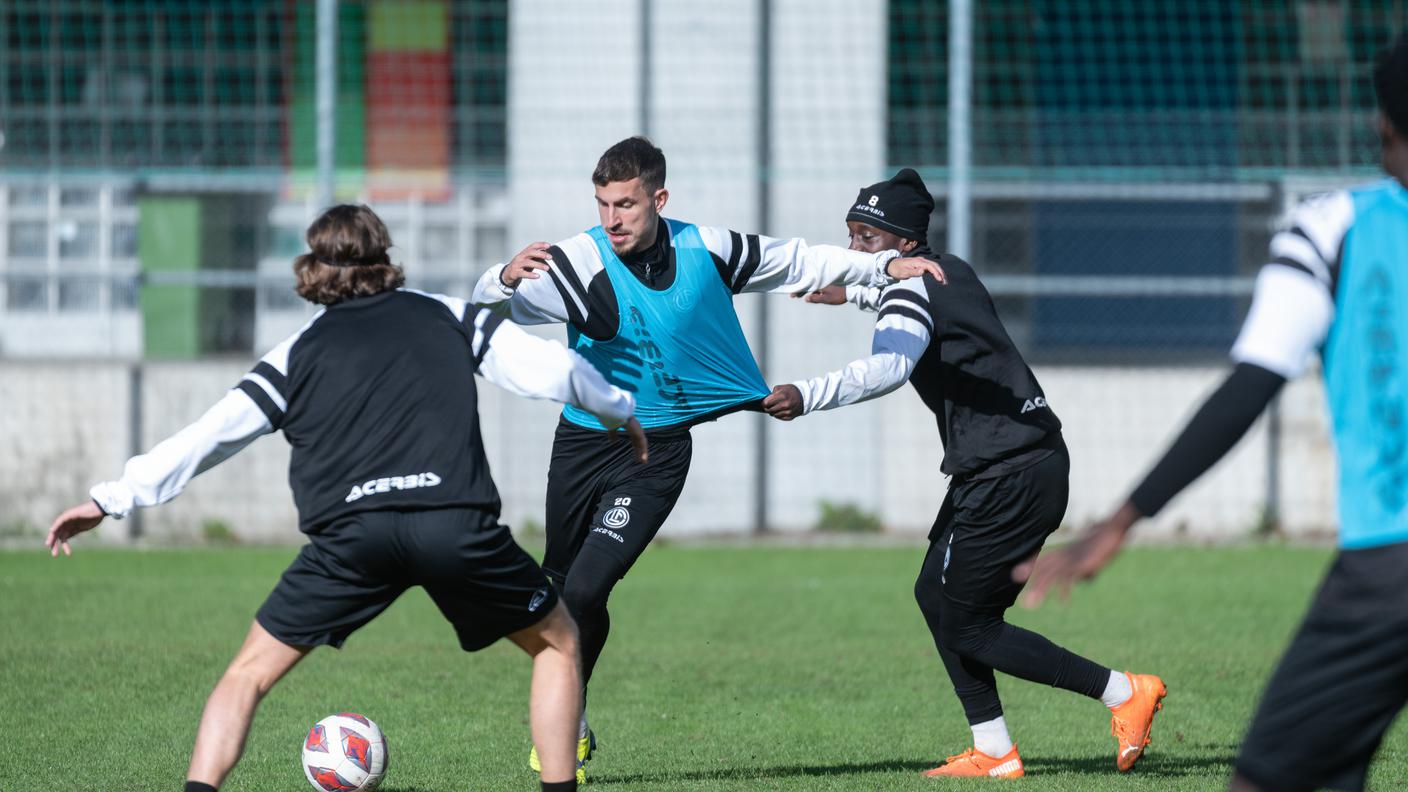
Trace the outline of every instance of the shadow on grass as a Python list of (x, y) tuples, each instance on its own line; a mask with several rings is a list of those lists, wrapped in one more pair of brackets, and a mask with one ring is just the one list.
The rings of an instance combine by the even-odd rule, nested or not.
[[(1129, 774), (1139, 776), (1148, 776), (1165, 778), (1208, 775), (1210, 771), (1221, 770), (1230, 776), (1232, 764), (1236, 758), (1232, 752), (1201, 756), (1172, 756), (1153, 754), (1145, 756)], [(1024, 759), (1024, 767), (1029, 775), (1064, 774), (1099, 775), (1116, 774), (1114, 757), (1108, 753), (1095, 756), (1073, 757), (1035, 757), (1029, 760)]]
[[(933, 767), (942, 761), (941, 757), (935, 760), (919, 761), (898, 759), (869, 762), (758, 767), (733, 767), (670, 773), (642, 773), (608, 777), (592, 776), (592, 785), (631, 784), (641, 783), (662, 784), (673, 782), (721, 780), (754, 780), (796, 777), (817, 777), (902, 772), (919, 772)], [(1230, 752), (1209, 756), (1187, 757), (1164, 757), (1150, 756), (1143, 759), (1131, 774), (1164, 778), (1208, 775), (1212, 770), (1224, 770), (1229, 773), (1234, 757)], [(1030, 775), (1116, 775), (1113, 757), (1107, 754), (1084, 757), (1043, 757), (1025, 761), (1025, 768)], [(415, 792), (411, 790), (396, 790), (393, 792)]]
[(889, 760), (883, 761), (826, 765), (809, 765), (754, 767), (727, 767), (705, 770), (670, 773), (645, 773), (608, 777), (591, 777), (589, 784), (665, 783), (672, 781), (743, 780), (775, 778), (843, 775), (905, 771), (918, 772), (934, 766), (933, 762), (923, 761)]

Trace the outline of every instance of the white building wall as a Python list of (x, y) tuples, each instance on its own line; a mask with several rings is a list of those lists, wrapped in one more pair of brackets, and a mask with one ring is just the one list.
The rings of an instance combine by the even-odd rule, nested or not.
[[(770, 228), (759, 229), (758, 3), (754, 0), (722, 0), (712, 3), (666, 0), (652, 4), (649, 133), (670, 161), (668, 215), (699, 223), (845, 245), (843, 214), (860, 186), (884, 177), (886, 11), (884, 5), (788, 0), (773, 3), (770, 186), (772, 203)], [(602, 150), (623, 137), (641, 132), (639, 3), (615, 2), (549, 9), (526, 1), (514, 5), (510, 33), (510, 188), (512, 249), (537, 239), (557, 240), (597, 224), (589, 176)], [(683, 530), (709, 530), (720, 522), (748, 525), (757, 475), (754, 457), (738, 450), (754, 442), (761, 417), (735, 416), (696, 430), (693, 472), (671, 523)], [(759, 299), (771, 300), (772, 330), (815, 342), (777, 350), (767, 373), (773, 380), (815, 373), (838, 358), (833, 340), (864, 338), (869, 320), (850, 311), (807, 309), (780, 296), (743, 296), (735, 301), (746, 332), (756, 341)], [(774, 443), (769, 462), (781, 493), (773, 499), (774, 524), (808, 524), (815, 506), (792, 497), (788, 481), (799, 472), (788, 461), (806, 446), (805, 435), (770, 426)], [(828, 463), (855, 457), (852, 450), (814, 460), (823, 464), (806, 475), (819, 476), (837, 500), (859, 500), (879, 482), (855, 477)], [(878, 413), (867, 406), (820, 422), (840, 433), (873, 433)], [(818, 47), (817, 41), (846, 42), (845, 47)]]
[[(0, 534), (35, 533), (63, 508), (82, 500), (92, 482), (118, 476), (131, 444), (128, 363), (0, 363), (0, 481)], [(943, 497), (946, 480), (938, 473), (941, 449), (932, 416), (908, 387), (869, 405), (772, 425), (775, 444), (795, 454), (773, 464), (774, 529), (804, 530), (816, 524), (821, 500), (854, 504), (879, 515), (891, 531), (920, 534), (928, 529)], [(1112, 509), (1169, 444), (1175, 432), (1227, 372), (1223, 367), (1152, 369), (1048, 367), (1036, 371), (1062, 420), (1073, 463), (1067, 524), (1082, 527)], [(157, 542), (199, 539), (204, 521), (220, 520), (249, 542), (299, 541), (287, 480), (288, 447), (281, 436), (270, 436), (199, 478), (175, 502), (144, 512), (144, 531)], [(491, 467), (504, 501), (504, 520), (512, 525), (542, 524), (546, 471), (557, 410), (551, 403), (527, 401), (486, 385), (481, 388), (480, 415)], [(1281, 501), (1286, 529), (1293, 535), (1323, 534), (1335, 526), (1335, 465), (1326, 430), (1323, 390), (1316, 377), (1289, 384), (1282, 397)], [(1247, 535), (1260, 519), (1266, 484), (1266, 437), (1264, 418), (1218, 467), (1171, 504), (1141, 535), (1220, 539)], [(751, 529), (751, 489), (739, 484), (736, 469), (749, 470), (753, 453), (747, 433), (754, 416), (734, 415), (696, 431), (697, 452), (689, 486), (663, 534), (744, 533)], [(195, 419), (247, 371), (248, 361), (148, 364), (143, 369), (143, 449)], [(103, 535), (112, 541), (125, 538), (127, 526), (107, 524)], [(848, 411), (859, 428), (836, 429)], [(781, 351), (809, 343), (794, 337)]]
[(552, 4), (523, 1), (511, 5), (509, 32), (508, 154), (510, 217), (510, 249), (517, 250), (530, 241), (563, 239), (596, 223), (590, 176), (599, 155), (612, 143), (639, 131), (639, 88), (637, 62), (639, 33), (637, 0), (604, 0), (588, 3)]
[[(838, 0), (778, 0), (773, 3), (772, 202), (770, 231), (779, 236), (800, 236), (815, 244), (847, 245), (844, 217), (861, 186), (884, 179), (886, 118), (886, 5)], [(888, 452), (875, 439), (882, 436), (887, 413), (902, 408), (907, 397), (819, 415), (790, 426), (772, 425), (770, 463), (776, 483), (771, 518), (777, 525), (808, 526), (815, 520), (819, 492), (830, 501), (862, 503), (887, 515), (907, 499), (892, 500), (885, 474)], [(868, 353), (874, 317), (847, 307), (816, 306), (785, 299), (769, 298), (772, 351), (768, 374), (774, 384), (816, 375)], [(923, 443), (909, 449), (913, 469), (937, 471), (939, 455)], [(923, 436), (931, 433), (932, 419), (921, 422)], [(908, 511), (894, 512), (912, 522)]]

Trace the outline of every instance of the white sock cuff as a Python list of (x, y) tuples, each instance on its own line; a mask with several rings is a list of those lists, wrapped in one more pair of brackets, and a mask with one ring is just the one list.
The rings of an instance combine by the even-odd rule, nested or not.
[(1124, 672), (1112, 670), (1104, 691), (1101, 696), (1102, 703), (1108, 708), (1112, 709), (1128, 701), (1132, 696), (1133, 691), (1130, 679)]
[(981, 723), (971, 725), (975, 748), (982, 753), (995, 758), (1005, 757), (1014, 747), (1003, 716), (999, 716), (995, 719)]

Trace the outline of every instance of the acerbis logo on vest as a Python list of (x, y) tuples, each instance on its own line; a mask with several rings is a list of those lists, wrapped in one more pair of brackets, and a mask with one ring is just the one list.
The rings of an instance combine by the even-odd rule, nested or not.
[(416, 475), (387, 477), (369, 480), (359, 485), (354, 485), (344, 501), (349, 503), (371, 495), (397, 490), (413, 489), (437, 486), (443, 480), (435, 472), (426, 472)]
[(1022, 414), (1041, 408), (1046, 408), (1049, 406), (1046, 399), (1041, 395), (1033, 399), (1026, 400), (1020, 412)]

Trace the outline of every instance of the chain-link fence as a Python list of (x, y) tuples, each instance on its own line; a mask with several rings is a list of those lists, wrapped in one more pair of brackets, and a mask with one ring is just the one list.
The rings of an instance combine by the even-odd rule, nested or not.
[[(194, 417), (202, 398), (174, 404), (153, 387), (215, 398), (241, 367), (307, 319), (288, 269), (317, 206), (319, 123), (333, 133), (331, 182), (337, 199), (368, 201), (387, 221), (411, 286), (465, 295), (484, 269), (533, 239), (559, 239), (594, 224), (587, 176), (603, 148), (627, 134), (649, 133), (670, 157), (671, 214), (699, 223), (842, 244), (842, 214), (855, 189), (909, 165), (922, 171), (939, 203), (930, 231), (938, 249), (950, 238), (949, 217), (970, 217), (965, 246), (1066, 423), (1076, 462), (1071, 521), (1085, 521), (1118, 498), (1221, 369), (1278, 217), (1306, 193), (1376, 177), (1371, 56), (1408, 23), (1402, 0), (1320, 0), (1170, 3), (1126, 0), (848, 3), (843, 0), (605, 0), (595, 3), (459, 0), (327, 2), (337, 13), (331, 115), (318, 115), (318, 4), (310, 0), (11, 0), (0, 7), (0, 367), (1, 429), (18, 481), (74, 438), (59, 423), (117, 419), (84, 452), (84, 479), (112, 475), (123, 457)], [(910, 395), (770, 429), (757, 417), (735, 416), (703, 429), (693, 479), (673, 522), (679, 530), (788, 529), (814, 525), (822, 501), (852, 503), (898, 528), (921, 529), (937, 507), (939, 442), (929, 417)], [(1333, 495), (1318, 392), (1310, 382), (1288, 392), (1281, 415), (1164, 521), (1236, 533), (1278, 513), (1299, 529), (1330, 527)], [(869, 348), (864, 316), (748, 296), (736, 303), (772, 381), (834, 369)], [(496, 473), (515, 472), (505, 498), (510, 519), (538, 521), (552, 410), (507, 399), (486, 404)], [(287, 499), (278, 480), (214, 471), (238, 497), (170, 509), (171, 530), (243, 505), (236, 526), (254, 536), (288, 535)], [(973, 81), (959, 123), (971, 142), (961, 170), (951, 159), (951, 69), (960, 50)], [(73, 495), (66, 479), (13, 506), (28, 521)], [(949, 23), (960, 6), (971, 16), (971, 37), (957, 50)], [(259, 468), (282, 465), (281, 451), (257, 451)], [(262, 517), (248, 503), (280, 504)]]

